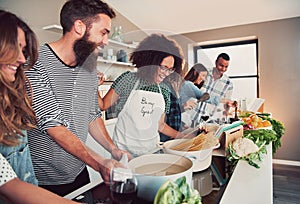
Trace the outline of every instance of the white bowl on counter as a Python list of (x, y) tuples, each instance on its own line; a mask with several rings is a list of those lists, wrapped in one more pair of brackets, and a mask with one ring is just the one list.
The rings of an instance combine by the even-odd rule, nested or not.
[(190, 140), (188, 139), (173, 139), (175, 140), (170, 140), (163, 143), (159, 143), (162, 148), (164, 153), (177, 155), (182, 156), (189, 158), (193, 161), (193, 172), (197, 172), (202, 171), (206, 169), (211, 165), (212, 157), (212, 151), (220, 146), (220, 144), (210, 148), (196, 151), (182, 151), (170, 149), (173, 147), (185, 141)]
[(163, 183), (169, 179), (173, 181), (181, 177), (185, 176), (188, 184), (192, 185), (193, 162), (189, 159), (178, 155), (170, 154), (146, 154), (148, 155), (143, 155), (130, 160), (128, 164), (130, 169), (132, 169), (135, 174), (137, 178), (138, 184), (138, 197), (142, 198), (152, 203), (158, 190)]

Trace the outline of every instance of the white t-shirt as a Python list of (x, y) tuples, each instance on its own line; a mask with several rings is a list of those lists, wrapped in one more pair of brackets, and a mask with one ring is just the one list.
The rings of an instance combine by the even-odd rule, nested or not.
[(12, 168), (8, 162), (2, 155), (0, 152), (0, 186), (1, 186), (11, 180), (15, 178), (17, 178), (17, 176)]

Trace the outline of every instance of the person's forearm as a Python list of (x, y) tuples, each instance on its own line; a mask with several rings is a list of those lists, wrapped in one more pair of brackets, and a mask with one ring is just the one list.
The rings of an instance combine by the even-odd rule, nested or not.
[(105, 158), (96, 153), (95, 151), (90, 148), (91, 147), (86, 146), (87, 150), (94, 159), (100, 164), (102, 164), (104, 162)]
[(232, 99), (221, 98), (220, 103), (229, 104), (231, 104), (235, 101), (230, 100)]
[(53, 127), (48, 129), (47, 131), (50, 137), (66, 151), (69, 153), (73, 155), (97, 171), (99, 170), (99, 166), (97, 161), (95, 159), (90, 153), (85, 144), (75, 135), (65, 127), (63, 126), (56, 126), (58, 127)]
[(128, 158), (131, 159), (132, 157), (129, 152), (119, 149), (112, 140), (107, 131), (103, 120), (102, 118), (98, 118), (89, 124), (89, 132), (94, 139), (109, 152), (110, 152), (113, 158), (117, 160), (120, 160), (123, 154), (127, 154)]
[(104, 122), (102, 118), (97, 118), (97, 119), (91, 122), (89, 126), (89, 131), (92, 137), (108, 151), (111, 152), (115, 149), (117, 149), (116, 145), (113, 142), (111, 138), (106, 129)]
[(172, 128), (168, 125), (165, 122), (165, 114), (162, 114), (162, 115), (158, 123), (158, 131), (170, 137), (171, 138), (176, 138), (178, 136), (179, 132)]
[(100, 94), (100, 92), (98, 92), (98, 103), (99, 107), (101, 110), (105, 110), (104, 107), (104, 103), (102, 98)]
[(115, 89), (110, 88), (103, 98), (102, 98), (99, 93), (98, 98), (98, 103), (101, 110), (107, 110), (109, 108), (118, 100), (119, 96), (114, 90)]
[(61, 204), (78, 204), (77, 202), (61, 197), (51, 192), (44, 189), (22, 181), (17, 178), (14, 179), (6, 183), (2, 186), (0, 188), (0, 197), (3, 197), (7, 202), (8, 203), (13, 203), (32, 204), (36, 203), (37, 204), (41, 203), (46, 204), (60, 203)]
[(163, 125), (162, 123), (159, 129), (160, 132), (170, 137), (171, 138), (181, 138), (182, 136), (181, 132), (175, 130), (165, 123)]

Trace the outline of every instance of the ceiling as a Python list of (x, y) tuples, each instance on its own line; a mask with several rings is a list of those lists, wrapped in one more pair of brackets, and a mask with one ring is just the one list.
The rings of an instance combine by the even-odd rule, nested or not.
[(252, 0), (248, 1), (238, 0), (228, 0), (224, 1), (216, 0), (187, 0), (183, 1), (177, 0), (106, 0), (106, 2), (114, 8), (121, 14), (138, 27), (146, 32), (151, 33), (158, 30), (163, 33), (174, 34), (179, 34), (191, 32), (200, 31), (239, 25), (275, 20), (276, 20), (300, 16), (300, 0)]

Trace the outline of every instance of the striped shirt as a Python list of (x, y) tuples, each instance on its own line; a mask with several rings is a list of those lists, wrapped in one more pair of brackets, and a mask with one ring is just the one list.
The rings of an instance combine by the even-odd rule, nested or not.
[(28, 140), (32, 157), (33, 166), (40, 185), (56, 185), (65, 184), (73, 182), (78, 174), (84, 169), (85, 165), (83, 162), (67, 152), (53, 140), (48, 136), (46, 130), (52, 127), (59, 126), (65, 126), (82, 141), (85, 142), (88, 134), (88, 123), (102, 115), (98, 105), (97, 98), (97, 78), (94, 59), (93, 57), (89, 57), (86, 63), (82, 67), (74, 66), (68, 66), (58, 57), (50, 47), (46, 44), (40, 48), (38, 61), (32, 69), (25, 73), (29, 79), (33, 89), (33, 108), (36, 114), (38, 121), (37, 128), (28, 132)]

